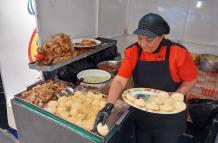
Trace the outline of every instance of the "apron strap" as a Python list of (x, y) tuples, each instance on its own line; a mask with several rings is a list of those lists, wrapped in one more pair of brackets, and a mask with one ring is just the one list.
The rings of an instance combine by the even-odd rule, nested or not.
[(141, 49), (139, 45), (138, 46), (138, 57), (137, 61), (139, 61), (141, 56), (142, 51), (142, 47)]
[(171, 47), (171, 44), (170, 44), (168, 45), (167, 45), (166, 49), (166, 53), (165, 60), (169, 60), (170, 51)]

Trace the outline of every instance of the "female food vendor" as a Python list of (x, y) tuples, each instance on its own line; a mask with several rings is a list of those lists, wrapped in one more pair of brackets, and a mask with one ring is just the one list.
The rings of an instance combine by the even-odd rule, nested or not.
[[(134, 32), (138, 39), (138, 42), (128, 47), (125, 51), (125, 56), (118, 73), (113, 80), (107, 99), (108, 104), (100, 111), (96, 120), (97, 123), (101, 122), (104, 124), (114, 106), (115, 103), (126, 86), (129, 79), (132, 75), (134, 82), (134, 87), (141, 87), (152, 88), (170, 92), (178, 92), (184, 95), (193, 87), (196, 81), (197, 71), (194, 63), (187, 49), (181, 45), (164, 38), (165, 34), (169, 34), (170, 30), (168, 23), (160, 16), (156, 14), (151, 13), (142, 17), (139, 22), (138, 27)], [(135, 123), (136, 143), (176, 143), (179, 136), (181, 135), (185, 128), (186, 116), (186, 111), (179, 112), (176, 116), (172, 114), (164, 115), (150, 113), (135, 109), (134, 112)]]

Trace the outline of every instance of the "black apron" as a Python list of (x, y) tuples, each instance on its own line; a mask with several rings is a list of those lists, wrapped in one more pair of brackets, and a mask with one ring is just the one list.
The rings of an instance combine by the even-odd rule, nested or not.
[[(186, 111), (181, 112), (176, 114), (167, 114), (163, 115), (146, 112), (135, 108), (133, 114), (135, 121), (135, 129), (136, 139), (137, 143), (176, 143), (177, 138), (180, 136), (185, 129), (186, 119)], [(140, 58), (142, 50), (139, 46), (138, 55), (138, 60), (135, 68), (133, 72), (134, 87), (139, 87), (152, 88), (161, 90), (169, 92), (175, 92), (179, 87), (182, 84), (174, 82), (171, 76), (169, 66), (169, 58), (170, 50), (172, 43), (166, 39), (164, 43), (167, 47), (164, 61), (141, 61)]]

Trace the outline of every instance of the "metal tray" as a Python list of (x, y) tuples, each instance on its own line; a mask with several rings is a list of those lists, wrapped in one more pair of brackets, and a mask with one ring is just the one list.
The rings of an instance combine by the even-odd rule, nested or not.
[[(26, 90), (22, 92), (15, 95), (14, 99), (16, 103), (31, 111), (36, 113), (38, 115), (43, 116), (50, 120), (59, 124), (69, 129), (73, 132), (82, 136), (83, 137), (90, 139), (97, 142), (107, 142), (115, 133), (117, 129), (121, 124), (122, 122), (126, 117), (129, 111), (128, 110), (129, 106), (123, 101), (120, 100), (119, 103), (121, 103), (121, 105), (115, 105), (115, 109), (114, 110), (110, 116), (107, 121), (107, 125), (108, 125), (110, 130), (108, 134), (104, 137), (97, 134), (99, 133), (89, 131), (82, 128), (62, 118), (47, 111), (43, 108), (41, 108), (31, 103), (20, 98), (21, 94), (22, 93), (26, 91)], [(35, 84), (28, 88), (29, 89), (30, 89), (39, 84), (41, 84), (45, 82), (40, 82), (36, 84)], [(66, 83), (66, 82), (59, 80), (58, 81)], [(70, 83), (69, 86), (71, 85)], [(122, 105), (123, 103), (123, 107)]]
[(37, 63), (33, 62), (28, 64), (30, 69), (33, 69), (45, 71), (52, 71), (64, 66), (76, 61), (77, 61), (84, 58), (96, 53), (105, 49), (112, 46), (114, 44), (112, 43), (104, 43), (100, 45), (95, 47), (96, 48), (85, 53), (81, 54), (78, 56), (74, 57), (70, 59), (56, 64), (48, 65), (38, 65)]

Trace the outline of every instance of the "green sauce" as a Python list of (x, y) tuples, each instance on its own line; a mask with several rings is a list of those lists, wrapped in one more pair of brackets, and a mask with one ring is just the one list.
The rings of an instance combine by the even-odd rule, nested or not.
[(86, 77), (82, 77), (84, 78), (84, 82), (91, 83), (99, 83), (104, 82), (108, 80), (108, 77), (98, 76), (84, 76)]

